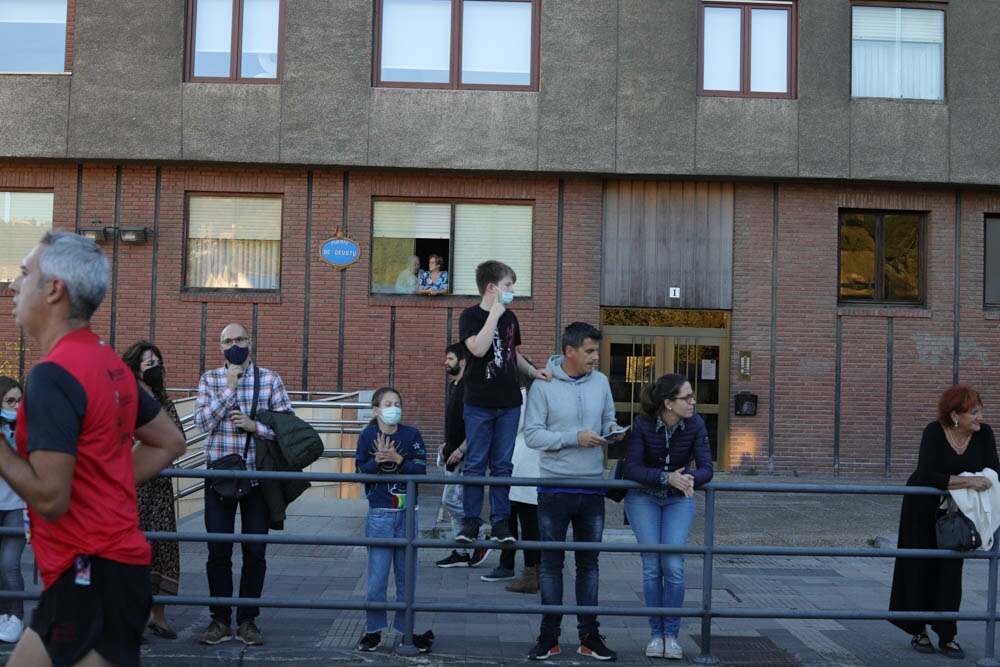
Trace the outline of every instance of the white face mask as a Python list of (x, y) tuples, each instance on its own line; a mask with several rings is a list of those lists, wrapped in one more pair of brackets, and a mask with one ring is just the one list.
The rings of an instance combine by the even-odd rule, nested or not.
[(399, 423), (401, 419), (401, 407), (386, 407), (384, 408), (380, 408), (381, 418), (384, 423), (388, 425), (395, 425)]
[(514, 293), (512, 292), (500, 290), (500, 301), (503, 305), (507, 305), (511, 303), (514, 299)]

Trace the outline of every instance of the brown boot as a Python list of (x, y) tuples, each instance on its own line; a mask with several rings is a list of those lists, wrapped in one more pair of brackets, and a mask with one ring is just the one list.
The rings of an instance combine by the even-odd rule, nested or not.
[(506, 590), (511, 592), (528, 593), (537, 593), (539, 589), (539, 577), (538, 566), (525, 566), (519, 579), (505, 586)]

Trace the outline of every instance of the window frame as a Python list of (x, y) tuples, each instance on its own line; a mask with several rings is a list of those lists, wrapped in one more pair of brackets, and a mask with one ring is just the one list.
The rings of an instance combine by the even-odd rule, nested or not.
[[(928, 231), (930, 212), (925, 210), (908, 210), (846, 207), (838, 209), (837, 222), (837, 302), (838, 306), (859, 307), (886, 307), (921, 308), (926, 307), (927, 293), (927, 275)], [(885, 292), (885, 258), (886, 244), (884, 223), (885, 217), (892, 215), (919, 216), (918, 235), (919, 239), (918, 260), (919, 275), (917, 283), (917, 298), (913, 300), (892, 300), (879, 297)], [(866, 214), (876, 216), (875, 261), (875, 285), (873, 298), (850, 297), (846, 298), (840, 295), (843, 273), (841, 227), (845, 214)]]
[(0, 76), (7, 75), (26, 76), (24, 75), (39, 76), (58, 76), (72, 73), (74, 46), (74, 38), (75, 18), (76, 0), (66, 0), (66, 12), (64, 49), (63, 60), (63, 71), (59, 72), (40, 72), (5, 70), (0, 70)]
[[(284, 227), (286, 210), (284, 193), (262, 193), (199, 191), (185, 191), (184, 205), (182, 261), (180, 286), (182, 294), (253, 295), (280, 295), (283, 283), (282, 274), (286, 268), (283, 259), (285, 247)], [(188, 286), (187, 281), (188, 276), (190, 228), (190, 204), (192, 197), (247, 199), (277, 199), (281, 201), (281, 217), (279, 221), (279, 267), (277, 288), (204, 287)]]
[(449, 79), (448, 83), (382, 81), (381, 76), (381, 64), (384, 6), (384, 0), (375, 0), (375, 14), (373, 44), (373, 62), (372, 83), (373, 87), (460, 90), (503, 90), (537, 92), (539, 88), (540, 33), (541, 0), (480, 0), (485, 1), (525, 4), (531, 4), (531, 56), (530, 81), (528, 85), (478, 84), (461, 83), (462, 49), (462, 21), (464, 2), (478, 0), (451, 0), (451, 18), (449, 72)]
[(226, 77), (195, 76), (194, 72), (195, 64), (196, 24), (198, 0), (189, 0), (187, 8), (187, 15), (185, 61), (185, 82), (197, 83), (201, 82), (220, 83), (240, 83), (260, 85), (279, 84), (283, 81), (284, 50), (285, 0), (279, 0), (279, 16), (277, 28), (277, 64), (275, 77), (271, 78), (241, 77), (243, 11), (245, 0), (233, 0), (230, 52), (230, 74)]
[[(986, 310), (996, 310), (1000, 309), (1000, 298), (994, 302), (987, 301), (987, 287), (988, 283), (987, 268), (990, 259), (987, 253), (988, 247), (986, 242), (989, 229), (991, 222), (997, 225), (997, 233), (1000, 234), (1000, 214), (992, 213), (987, 213), (984, 215), (983, 238), (983, 267), (982, 271), (983, 281), (983, 308)], [(997, 266), (997, 272), (1000, 273), (1000, 255), (993, 260)]]
[(422, 197), (393, 196), (374, 196), (371, 200), (369, 232), (371, 241), (371, 258), (368, 263), (368, 296), (382, 298), (410, 298), (423, 301), (428, 299), (427, 295), (418, 293), (414, 294), (398, 292), (372, 292), (373, 279), (375, 239), (384, 237), (376, 237), (374, 232), (375, 220), (375, 204), (381, 202), (397, 202), (421, 204), (446, 204), (450, 206), (450, 211), (447, 266), (449, 277), (448, 291), (444, 294), (430, 298), (428, 302), (439, 302), (445, 299), (460, 299), (479, 298), (479, 293), (460, 294), (454, 292), (454, 278), (456, 207), (460, 205), (490, 205), (530, 207), (531, 211), (531, 291), (527, 294), (518, 294), (518, 298), (529, 299), (534, 297), (534, 268), (536, 208), (537, 204), (535, 199), (516, 200), (488, 198)]
[[(851, 0), (850, 7), (851, 11), (850, 32), (850, 77), (852, 82), (850, 89), (850, 98), (860, 100), (882, 100), (916, 102), (943, 104), (948, 102), (948, 25), (947, 0), (940, 2), (908, 2), (904, 0)], [(868, 96), (854, 96), (853, 85), (854, 62), (853, 57), (853, 14), (856, 6), (865, 7), (913, 9), (922, 9), (939, 11), (943, 12), (942, 73), (942, 99), (902, 97)]]
[[(797, 13), (798, 0), (699, 0), (698, 11), (697, 84), (697, 95), (707, 97), (728, 97), (774, 99), (797, 99), (797, 89), (798, 18)], [(787, 69), (787, 93), (750, 91), (751, 66), (750, 61), (751, 48), (751, 13), (753, 9), (771, 9), (788, 7), (788, 50), (786, 63)], [(704, 87), (705, 41), (705, 7), (724, 7), (741, 9), (740, 86), (740, 91), (708, 89)]]
[[(0, 194), (10, 194), (14, 193), (23, 194), (47, 194), (52, 195), (52, 220), (50, 226), (47, 231), (52, 232), (58, 231), (56, 219), (56, 196), (54, 188), (35, 188), (11, 187), (0, 187)], [(0, 290), (7, 290), (14, 280), (8, 281), (0, 279)], [(35, 237), (30, 246), (34, 247), (37, 244), (41, 237)]]

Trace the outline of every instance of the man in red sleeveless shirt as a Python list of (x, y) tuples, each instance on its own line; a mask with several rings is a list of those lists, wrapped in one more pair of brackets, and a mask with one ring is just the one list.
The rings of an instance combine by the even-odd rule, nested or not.
[[(140, 640), (151, 603), (148, 570), (151, 549), (138, 527), (136, 483), (154, 476), (186, 450), (183, 436), (153, 399), (139, 389), (133, 375), (109, 346), (90, 329), (90, 318), (106, 294), (109, 274), (107, 258), (95, 243), (72, 233), (48, 233), (23, 261), (21, 274), (12, 284), (15, 321), (40, 344), (44, 357), (29, 373), (17, 418), (16, 447), (0, 446), (0, 474), (28, 505), (27, 527), (44, 589), (30, 626), (21, 637), (8, 666), (69, 665), (84, 661), (88, 665), (138, 665)], [(134, 436), (142, 441), (133, 449)]]

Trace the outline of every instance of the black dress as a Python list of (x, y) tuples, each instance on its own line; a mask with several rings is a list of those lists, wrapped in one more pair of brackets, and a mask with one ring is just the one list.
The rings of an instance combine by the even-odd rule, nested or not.
[[(890, 611), (958, 611), (961, 600), (963, 559), (922, 559), (901, 557), (896, 559), (889, 607)], [(1000, 462), (993, 433), (989, 425), (983, 424), (980, 431), (974, 433), (965, 452), (959, 456), (948, 442), (942, 425), (936, 421), (925, 427), (920, 446), (917, 468), (907, 481), (907, 486), (932, 486), (946, 491), (950, 476), (968, 472), (976, 473), (990, 467), (1000, 474)], [(935, 522), (942, 513), (940, 496), (908, 496), (903, 498), (900, 518), (898, 548), (936, 549)], [(942, 643), (952, 641), (957, 633), (957, 622), (951, 621), (892, 620), (893, 624), (913, 636), (922, 632), (928, 622)]]

